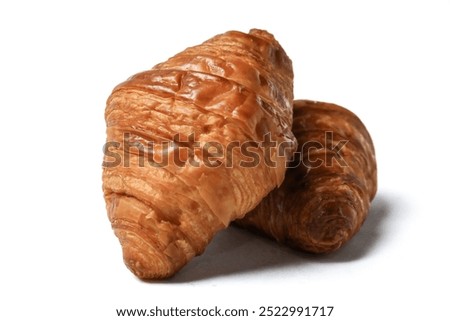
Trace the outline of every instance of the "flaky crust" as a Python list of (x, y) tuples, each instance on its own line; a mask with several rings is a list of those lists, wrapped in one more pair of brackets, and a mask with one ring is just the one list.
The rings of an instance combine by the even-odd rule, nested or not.
[[(109, 219), (123, 249), (124, 260), (129, 269), (140, 278), (153, 279), (170, 277), (194, 256), (202, 253), (215, 233), (252, 209), (275, 187), (282, 183), (286, 169), (286, 162), (296, 148), (296, 141), (292, 131), (292, 90), (293, 74), (290, 60), (273, 36), (263, 30), (251, 30), (249, 34), (233, 31), (215, 37), (198, 46), (189, 48), (150, 70), (137, 74), (115, 88), (108, 100), (105, 114), (108, 142), (122, 142), (121, 146), (112, 145), (108, 150), (109, 155), (113, 154), (128, 162), (130, 166), (105, 166), (103, 172), (103, 187)], [(230, 144), (262, 141), (265, 133), (270, 133), (276, 144), (288, 146), (285, 155), (271, 154), (278, 166), (271, 167), (262, 162), (253, 166), (238, 166), (240, 160), (246, 159), (237, 147), (216, 161), (223, 166), (210, 167), (203, 153), (193, 147), (215, 142), (225, 149)], [(153, 164), (163, 160), (166, 155), (169, 163), (159, 167)], [(154, 163), (142, 162), (142, 156), (154, 157)], [(180, 164), (175, 151), (178, 147), (178, 153), (186, 157)], [(263, 159), (263, 148), (256, 148), (255, 152)], [(111, 156), (105, 156), (105, 164), (111, 164)], [(150, 144), (153, 148), (153, 153), (143, 147)], [(173, 145), (162, 152), (167, 141)], [(232, 166), (225, 165), (232, 157)]]
[(262, 233), (293, 248), (316, 253), (330, 252), (339, 248), (351, 238), (360, 228), (368, 214), (370, 202), (375, 195), (377, 187), (377, 174), (375, 154), (371, 137), (363, 124), (356, 115), (344, 108), (333, 104), (298, 99), (294, 103), (294, 112), (293, 131), (299, 143), (295, 161), (291, 163), (292, 168), (288, 169), (285, 180), (280, 188), (273, 191), (252, 211), (236, 223), (240, 226)]

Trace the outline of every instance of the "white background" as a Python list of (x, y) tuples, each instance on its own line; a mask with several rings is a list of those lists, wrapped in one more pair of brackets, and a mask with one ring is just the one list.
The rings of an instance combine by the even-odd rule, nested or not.
[[(318, 319), (337, 320), (423, 319), (440, 320), (448, 318), (449, 256), (449, 181), (448, 110), (450, 106), (450, 1), (444, 1), (262, 1), (135, 1), (81, 2), (17, 1), (0, 4), (0, 171), (1, 200), (0, 205), (0, 320), (101, 320), (134, 319), (116, 317), (115, 308), (148, 308), (156, 306), (246, 308), (258, 312), (259, 306), (278, 305), (335, 306), (332, 317)], [(275, 35), (295, 64), (295, 97), (333, 102), (351, 109), (365, 122), (375, 142), (379, 168), (379, 190), (368, 219), (359, 234), (339, 252), (321, 257), (297, 253), (270, 241), (233, 228), (220, 233), (203, 256), (197, 258), (170, 281), (144, 283), (134, 277), (122, 263), (121, 250), (107, 219), (101, 188), (102, 146), (106, 138), (103, 116), (105, 102), (113, 87), (134, 73), (147, 69), (189, 46), (197, 44), (216, 34), (232, 29), (247, 31), (253, 27), (267, 29)]]

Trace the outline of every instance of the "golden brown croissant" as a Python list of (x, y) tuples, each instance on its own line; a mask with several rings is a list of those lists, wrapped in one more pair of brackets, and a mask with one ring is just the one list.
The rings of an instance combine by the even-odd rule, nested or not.
[[(249, 34), (233, 31), (216, 36), (200, 45), (187, 49), (150, 70), (135, 75), (115, 88), (108, 100), (105, 115), (107, 126), (103, 176), (103, 188), (109, 218), (115, 233), (122, 245), (124, 260), (128, 268), (140, 278), (153, 279), (169, 277), (181, 268), (193, 257), (202, 253), (215, 233), (254, 208), (271, 190), (282, 183), (286, 169), (286, 163), (296, 149), (296, 140), (292, 133), (293, 74), (291, 61), (274, 37), (265, 31), (253, 29)], [(268, 132), (275, 148), (266, 148), (263, 143)]]
[(251, 212), (236, 222), (240, 226), (261, 232), (274, 239), (295, 248), (317, 253), (327, 252), (338, 249), (356, 233), (363, 223), (368, 213), (370, 202), (374, 197), (377, 189), (377, 174), (374, 148), (370, 135), (359, 118), (347, 109), (333, 104), (303, 100), (295, 100), (293, 130), (298, 142), (298, 152), (286, 174), (285, 180), (281, 187), (273, 191)]

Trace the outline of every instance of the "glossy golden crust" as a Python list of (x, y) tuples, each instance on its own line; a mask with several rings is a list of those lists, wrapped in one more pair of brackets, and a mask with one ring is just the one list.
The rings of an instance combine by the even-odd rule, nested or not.
[[(292, 132), (292, 86), (293, 78), (291, 62), (273, 36), (262, 30), (253, 30), (248, 34), (234, 31), (219, 35), (198, 46), (189, 48), (151, 70), (137, 74), (115, 88), (108, 100), (105, 114), (108, 142), (122, 142), (120, 146), (112, 144), (107, 151), (124, 161), (118, 166), (104, 166), (103, 187), (109, 219), (123, 249), (124, 261), (131, 271), (141, 278), (152, 279), (170, 277), (194, 256), (202, 253), (214, 234), (255, 207), (269, 192), (283, 181), (287, 160), (296, 148), (296, 142)], [(286, 156), (271, 155), (277, 167), (266, 166), (263, 161), (252, 167), (238, 166), (239, 162), (246, 159), (237, 147), (215, 160), (220, 166), (212, 166), (200, 148), (213, 142), (227, 151), (230, 144), (238, 145), (247, 141), (261, 142), (265, 133), (270, 133), (277, 144), (288, 146)], [(254, 151), (263, 159), (263, 148), (258, 148)], [(105, 164), (111, 164), (111, 156), (105, 155)], [(160, 167), (155, 164), (163, 162), (165, 156), (168, 162)]]
[(344, 108), (333, 104), (303, 100), (296, 100), (294, 104), (293, 132), (297, 139), (299, 146), (296, 160), (291, 164), (292, 168), (287, 171), (285, 180), (281, 187), (273, 191), (252, 211), (236, 223), (241, 226), (260, 232), (294, 248), (317, 253), (329, 252), (338, 249), (352, 237), (360, 228), (368, 214), (370, 202), (375, 195), (377, 187), (377, 174), (374, 147), (368, 131), (356, 115)]

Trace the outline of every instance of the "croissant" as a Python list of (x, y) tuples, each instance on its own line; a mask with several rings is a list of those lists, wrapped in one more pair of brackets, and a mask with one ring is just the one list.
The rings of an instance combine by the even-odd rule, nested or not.
[[(149, 70), (135, 75), (116, 87), (108, 99), (105, 114), (107, 133), (103, 166), (103, 189), (109, 221), (121, 244), (125, 264), (138, 278), (155, 279), (170, 277), (195, 256), (201, 254), (214, 235), (234, 220), (240, 218), (255, 207), (270, 191), (282, 183), (288, 160), (296, 150), (296, 140), (292, 132), (293, 76), (291, 61), (273, 35), (263, 30), (252, 29), (248, 34), (232, 31), (216, 36), (197, 46), (189, 48)], [(264, 145), (267, 140), (270, 148)]]
[(316, 253), (324, 253), (338, 249), (357, 233), (367, 216), (370, 204), (376, 193), (377, 187), (377, 169), (374, 148), (370, 135), (358, 117), (347, 109), (333, 104), (303, 100), (295, 100), (294, 105), (293, 131), (298, 141), (298, 150), (281, 187), (273, 191), (252, 211), (242, 219), (235, 221), (237, 225), (262, 233), (293, 248)]

